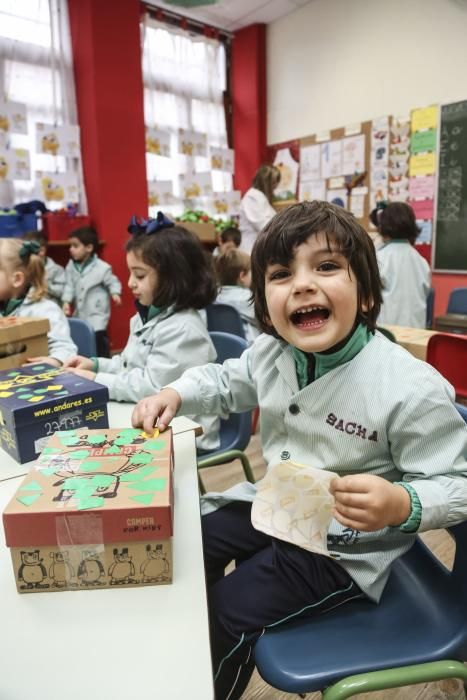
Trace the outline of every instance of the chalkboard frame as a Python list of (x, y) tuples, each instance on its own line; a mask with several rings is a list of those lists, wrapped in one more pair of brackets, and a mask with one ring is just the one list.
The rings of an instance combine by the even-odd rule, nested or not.
[[(435, 197), (433, 221), (432, 248), (432, 258), (431, 262), (433, 272), (465, 275), (467, 272), (467, 255), (465, 267), (460, 268), (455, 268), (443, 265), (442, 260), (440, 261), (439, 244), (440, 229), (438, 220), (439, 206), (440, 170), (441, 152), (441, 137), (443, 125), (443, 108), (452, 105), (461, 103), (465, 104), (467, 110), (467, 99), (439, 103), (439, 113), (437, 133), (437, 142), (436, 153), (437, 151), (435, 186)], [(467, 235), (467, 216), (461, 220), (465, 225), (465, 230)], [(467, 168), (466, 170), (466, 180), (467, 178)]]

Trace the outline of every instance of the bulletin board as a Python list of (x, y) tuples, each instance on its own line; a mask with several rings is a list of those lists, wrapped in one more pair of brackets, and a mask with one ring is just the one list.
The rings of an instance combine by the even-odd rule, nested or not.
[[(322, 148), (328, 144), (331, 152), (333, 148), (332, 143), (342, 142), (342, 150), (344, 145), (344, 140), (351, 139), (361, 135), (364, 137), (364, 163), (358, 169), (361, 175), (356, 191), (366, 189), (366, 193), (357, 195), (363, 199), (360, 215), (355, 217), (366, 230), (369, 226), (370, 200), (370, 165), (372, 121), (364, 121), (354, 128), (344, 127), (334, 129), (324, 134), (317, 134), (300, 139), (300, 146), (305, 147), (319, 144)], [(342, 200), (346, 209), (351, 210), (350, 193), (349, 185), (355, 178), (355, 173), (351, 175), (332, 175), (320, 178), (325, 181), (326, 197), (329, 201), (335, 191), (335, 198)], [(316, 199), (320, 197), (315, 195)]]

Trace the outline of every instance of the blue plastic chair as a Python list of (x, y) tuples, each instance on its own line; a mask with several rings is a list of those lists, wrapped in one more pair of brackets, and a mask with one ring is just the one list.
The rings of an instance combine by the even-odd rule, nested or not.
[(435, 292), (434, 288), (430, 288), (427, 298), (426, 305), (427, 303), (426, 316), (426, 328), (431, 330), (433, 323), (434, 301), (435, 296)]
[[(456, 541), (456, 552), (452, 573), (439, 562), (419, 537), (409, 552), (395, 562), (379, 605), (363, 600), (351, 602), (320, 616), (267, 630), (257, 643), (254, 654), (258, 671), (265, 681), (275, 688), (291, 693), (323, 692), (323, 700), (342, 700), (356, 694), (455, 677), (467, 682), (467, 668), (463, 663), (467, 658), (467, 521), (448, 529)], [(467, 409), (458, 405), (458, 409), (467, 423)]]
[(78, 354), (88, 357), (95, 357), (97, 353), (95, 331), (91, 324), (83, 319), (69, 318), (68, 321), (69, 322), (71, 338), (78, 348)]
[(229, 304), (219, 303), (214, 303), (206, 306), (207, 326), (209, 332), (218, 332), (229, 333), (245, 339), (245, 333), (243, 323), (240, 315), (237, 309)]
[[(198, 455), (198, 470), (208, 467), (227, 463), (236, 459), (240, 460), (246, 479), (254, 484), (255, 480), (248, 457), (243, 453), (250, 440), (252, 423), (251, 411), (239, 413), (233, 413), (225, 420), (221, 420), (220, 435), (220, 447), (215, 450)], [(210, 336), (217, 352), (217, 362), (222, 363), (227, 359), (239, 357), (248, 346), (244, 339), (230, 333), (212, 332)], [(205, 492), (200, 478), (199, 480), (201, 494)]]
[(447, 313), (450, 314), (462, 314), (467, 315), (467, 288), (456, 288), (451, 291), (448, 302)]

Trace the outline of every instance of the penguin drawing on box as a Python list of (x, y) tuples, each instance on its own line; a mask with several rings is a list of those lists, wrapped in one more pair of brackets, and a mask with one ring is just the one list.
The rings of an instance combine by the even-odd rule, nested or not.
[(21, 565), (18, 572), (18, 580), (24, 584), (19, 587), (24, 590), (49, 588), (49, 584), (44, 584), (42, 583), (47, 576), (47, 572), (42, 559), (39, 558), (40, 552), (38, 549), (33, 551), (21, 551)]
[(63, 588), (66, 586), (71, 586), (71, 579), (76, 575), (73, 568), (69, 561), (69, 555), (68, 551), (63, 551), (61, 552), (50, 552), (50, 558), (52, 559), (52, 563), (49, 569), (49, 578), (53, 580), (52, 587)]
[(165, 580), (169, 580), (169, 563), (163, 549), (163, 545), (159, 544), (152, 549), (151, 544), (146, 544), (147, 559), (141, 564), (140, 571), (143, 576), (142, 583), (150, 583), (159, 582)]
[(129, 555), (128, 548), (122, 548), (120, 553), (117, 548), (113, 548), (114, 561), (109, 568), (108, 573), (109, 577), (111, 577), (110, 584), (115, 585), (134, 583), (137, 581), (134, 578), (135, 572), (135, 568), (132, 562), (132, 557)]
[(99, 579), (106, 574), (103, 565), (99, 559), (97, 553), (92, 550), (86, 550), (82, 552), (82, 560), (79, 565), (77, 575), (82, 585), (87, 586), (95, 586), (104, 585), (104, 582)]

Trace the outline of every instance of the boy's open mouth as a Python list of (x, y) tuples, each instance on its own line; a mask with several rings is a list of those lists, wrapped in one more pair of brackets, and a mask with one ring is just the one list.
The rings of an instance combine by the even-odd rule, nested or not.
[(325, 322), (329, 317), (330, 313), (328, 309), (318, 306), (311, 306), (309, 307), (305, 307), (296, 311), (291, 314), (291, 320), (294, 325), (300, 328), (318, 326)]

